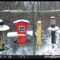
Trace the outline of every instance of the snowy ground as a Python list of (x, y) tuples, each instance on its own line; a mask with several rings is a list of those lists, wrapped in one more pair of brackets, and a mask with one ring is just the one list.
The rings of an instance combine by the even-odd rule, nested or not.
[[(58, 47), (53, 49), (51, 48), (51, 43), (50, 42), (51, 42), (50, 38), (48, 37), (48, 35), (47, 36), (45, 34), (43, 34), (44, 36), (42, 40), (42, 44), (41, 46), (40, 49), (36, 49), (36, 55), (60, 55), (60, 43)], [(0, 50), (0, 55), (33, 55), (33, 48), (32, 48), (32, 45), (29, 45), (29, 44), (26, 45), (22, 47), (21, 46), (17, 47), (16, 51), (15, 52), (13, 51), (12, 47), (9, 47), (9, 48), (1, 52)], [(14, 42), (11, 40), (11, 42)], [(16, 39), (16, 38), (14, 40)], [(9, 40), (10, 41), (10, 40)], [(10, 43), (10, 42), (9, 42)], [(11, 44), (10, 44), (11, 45)]]
[(36, 55), (60, 55), (60, 44), (57, 45), (57, 43), (54, 48), (52, 48), (52, 44), (49, 42), (51, 42), (51, 38), (47, 37), (44, 42), (42, 42), (43, 47), (42, 45), (41, 48), (37, 50)]
[(33, 51), (31, 47), (32, 46), (26, 46), (28, 45), (25, 46), (21, 47), (23, 46), (18, 47), (18, 48), (14, 53), (12, 48), (10, 48), (4, 51), (0, 52), (1, 55), (33, 55)]

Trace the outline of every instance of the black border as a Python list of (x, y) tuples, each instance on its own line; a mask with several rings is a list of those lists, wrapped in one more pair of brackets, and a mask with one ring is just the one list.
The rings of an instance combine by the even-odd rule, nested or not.
[[(52, 56), (54, 55), (23, 55), (25, 56), (19, 55), (0, 55), (0, 60), (1, 58), (6, 59), (4, 58), (11, 59), (48, 59), (46, 58), (51, 59), (53, 59), (60, 58), (60, 54), (58, 57), (58, 55)], [(1, 1), (7, 1), (5, 2), (10, 1), (45, 1), (43, 2), (48, 1), (60, 1), (60, 0), (0, 0)]]
[(0, 0), (1, 1), (60, 1), (60, 0)]
[(0, 59), (3, 58), (4, 59), (8, 58), (9, 59), (48, 59), (46, 58), (51, 59), (55, 59), (60, 58), (60, 55), (54, 55), (56, 56), (50, 55), (44, 55), (46, 56), (42, 55), (0, 55)]

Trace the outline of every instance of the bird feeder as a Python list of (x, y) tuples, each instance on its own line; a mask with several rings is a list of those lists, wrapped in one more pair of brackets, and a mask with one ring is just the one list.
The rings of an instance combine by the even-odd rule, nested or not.
[(4, 49), (4, 44), (5, 46), (3, 36), (4, 31), (5, 31), (9, 30), (9, 26), (5, 25), (4, 24), (3, 20), (1, 18), (0, 21), (0, 50)]
[(16, 29), (18, 36), (18, 44), (23, 45), (27, 43), (26, 35), (27, 33), (29, 22), (29, 21), (23, 19), (17, 20), (12, 23), (15, 23), (16, 27)]
[(48, 29), (48, 31), (50, 31), (51, 38), (51, 42), (54, 46), (56, 43), (56, 31), (60, 29), (58, 28), (60, 27), (56, 26), (56, 21), (54, 16), (49, 17), (51, 18), (50, 21), (51, 25)]
[(43, 22), (39, 21), (37, 23), (37, 44), (39, 49), (41, 45), (41, 37), (42, 27), (42, 23)]

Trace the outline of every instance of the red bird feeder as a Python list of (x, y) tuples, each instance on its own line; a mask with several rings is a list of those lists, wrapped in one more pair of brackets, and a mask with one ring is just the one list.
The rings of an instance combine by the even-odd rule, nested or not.
[(12, 22), (15, 23), (16, 23), (16, 30), (18, 34), (18, 43), (22, 45), (27, 43), (26, 36), (28, 28), (29, 22), (29, 21), (21, 19), (16, 21)]

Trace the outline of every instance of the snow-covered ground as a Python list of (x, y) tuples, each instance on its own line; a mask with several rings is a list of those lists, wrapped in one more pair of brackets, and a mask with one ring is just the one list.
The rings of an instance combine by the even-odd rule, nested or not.
[(37, 50), (36, 55), (60, 55), (60, 44), (58, 43), (59, 42), (58, 38), (59, 40), (59, 36), (60, 35), (56, 34), (56, 41), (57, 43), (54, 45), (56, 47), (52, 48), (51, 39), (51, 37), (47, 36), (44, 41), (45, 42), (41, 42), (43, 43), (41, 44), (45, 46), (41, 46), (41, 48)]
[(4, 51), (0, 52), (0, 55), (33, 55), (33, 51), (31, 47), (32, 46), (26, 46), (28, 45), (25, 46), (21, 47), (23, 46), (17, 47), (19, 48), (15, 51), (17, 52), (13, 52), (13, 49), (11, 48)]
[[(41, 43), (41, 46), (40, 49), (38, 49), (36, 48), (36, 55), (60, 55), (60, 44), (58, 44), (59, 46), (55, 45), (55, 48), (52, 49), (52, 44), (50, 43), (51, 42), (51, 38), (49, 36), (49, 35), (44, 33), (42, 34), (43, 36), (42, 36), (43, 38), (42, 38), (42, 43)], [(16, 49), (15, 48), (13, 49), (13, 47), (10, 46), (8, 46), (8, 49), (5, 50), (1, 52), (0, 50), (0, 55), (33, 55), (33, 48), (32, 45), (27, 44), (25, 46), (22, 47), (22, 46), (17, 47)], [(9, 42), (10, 45), (13, 45), (13, 44), (10, 44), (14, 42), (12, 41), (14, 39), (6, 38), (8, 40), (9, 39), (10, 42)], [(14, 40), (17, 39), (14, 37), (15, 39)], [(57, 39), (57, 40), (59, 40)], [(16, 50), (14, 51), (14, 50)], [(8, 42), (8, 41), (7, 41)], [(57, 47), (56, 46), (57, 46)]]

